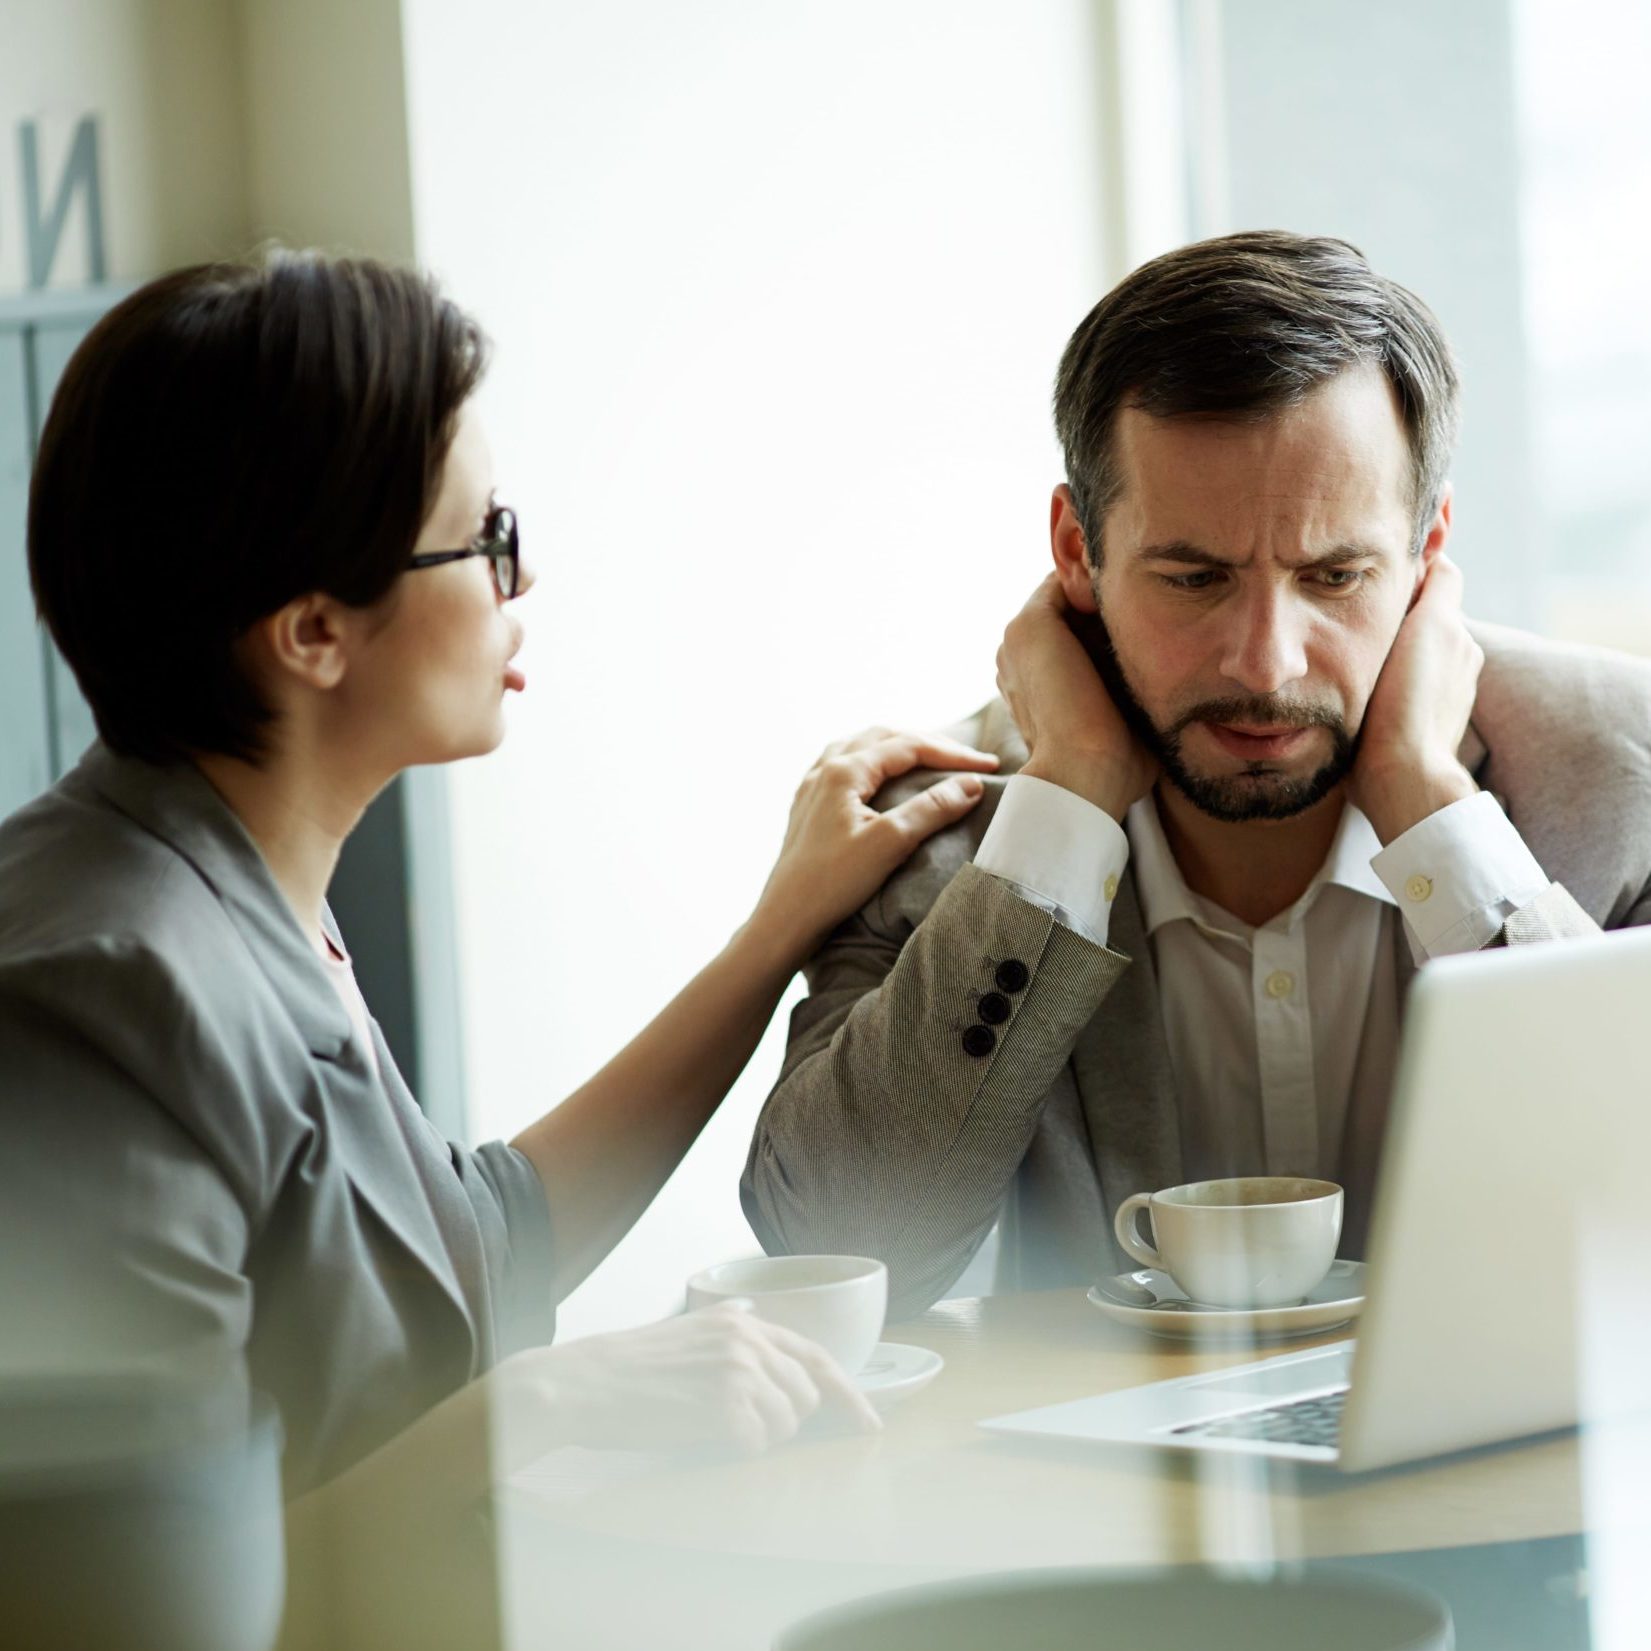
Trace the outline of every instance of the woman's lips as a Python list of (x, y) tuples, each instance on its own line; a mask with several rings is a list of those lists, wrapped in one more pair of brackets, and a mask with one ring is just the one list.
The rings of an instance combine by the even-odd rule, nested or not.
[(507, 691), (522, 691), (525, 687), (525, 675), (516, 665), (507, 663), (504, 674), (504, 686)]
[(1248, 760), (1278, 760), (1292, 755), (1312, 731), (1311, 727), (1271, 727), (1251, 728), (1213, 723), (1204, 723), (1218, 744), (1232, 755)]

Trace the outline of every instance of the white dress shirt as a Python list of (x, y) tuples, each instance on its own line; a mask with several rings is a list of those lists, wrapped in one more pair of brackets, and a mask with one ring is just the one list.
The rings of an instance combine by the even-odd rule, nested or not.
[(1415, 961), (1477, 948), (1495, 936), (1507, 916), (1545, 889), (1549, 881), (1493, 796), (1482, 792), (1438, 811), (1382, 849), (1366, 817), (1348, 804), (1327, 857), (1295, 905), (1258, 928), (1247, 925), (1188, 888), (1170, 850), (1151, 795), (1132, 807), (1124, 827), (1078, 795), (1034, 777), (1012, 776), (975, 859), (979, 868), (1005, 879), (1068, 926), (1104, 945), (1119, 880), (1131, 856), (1179, 1101), (1183, 1161), (1188, 1179), (1263, 1173), (1337, 1177), (1343, 1123), (1356, 1087), (1387, 1092), (1397, 1050), (1400, 1009), (1391, 958), (1395, 924), (1403, 923)]

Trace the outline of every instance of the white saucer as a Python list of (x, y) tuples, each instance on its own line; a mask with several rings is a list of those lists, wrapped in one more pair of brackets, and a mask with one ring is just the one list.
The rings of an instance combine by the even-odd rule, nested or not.
[(1149, 1268), (1118, 1276), (1119, 1284), (1144, 1286), (1160, 1299), (1157, 1305), (1130, 1306), (1108, 1299), (1092, 1287), (1087, 1298), (1109, 1318), (1159, 1335), (1180, 1339), (1214, 1340), (1218, 1339), (1249, 1340), (1313, 1334), (1341, 1326), (1357, 1316), (1365, 1306), (1365, 1264), (1354, 1260), (1336, 1260), (1323, 1280), (1298, 1304), (1262, 1309), (1176, 1308), (1161, 1304), (1188, 1299), (1167, 1273)]
[(902, 1344), (879, 1342), (873, 1349), (866, 1363), (854, 1377), (855, 1383), (879, 1411), (885, 1410), (928, 1385), (942, 1370), (945, 1362), (939, 1354), (925, 1348)]

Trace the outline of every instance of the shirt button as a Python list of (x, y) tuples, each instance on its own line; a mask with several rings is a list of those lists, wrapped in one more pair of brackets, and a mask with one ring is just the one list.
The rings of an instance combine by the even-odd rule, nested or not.
[(965, 1052), (971, 1057), (980, 1058), (989, 1055), (996, 1046), (996, 1035), (987, 1025), (975, 1024), (968, 1027), (962, 1035), (962, 1044)]
[(1425, 901), (1430, 897), (1433, 887), (1432, 879), (1419, 873), (1408, 878), (1405, 887), (1406, 894), (1411, 901), (1419, 903)]
[(1104, 897), (1109, 901), (1115, 899), (1119, 885), (1119, 880), (1116, 874), (1109, 874), (1104, 881), (1103, 888)]
[(1008, 959), (999, 964), (995, 973), (996, 984), (1003, 991), (1009, 993), (1018, 993), (1027, 985), (1029, 978), (1029, 969), (1020, 959)]
[(1287, 971), (1279, 970), (1270, 974), (1266, 979), (1264, 988), (1269, 998), (1281, 1000), (1292, 994), (1295, 984), (1294, 976)]

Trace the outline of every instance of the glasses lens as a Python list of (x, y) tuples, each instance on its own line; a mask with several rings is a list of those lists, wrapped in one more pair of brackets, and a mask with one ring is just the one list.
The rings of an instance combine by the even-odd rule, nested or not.
[(493, 562), (495, 581), (501, 596), (508, 601), (516, 595), (519, 582), (519, 543), (515, 515), (507, 509), (499, 509), (494, 527), (494, 539), (496, 547)]

